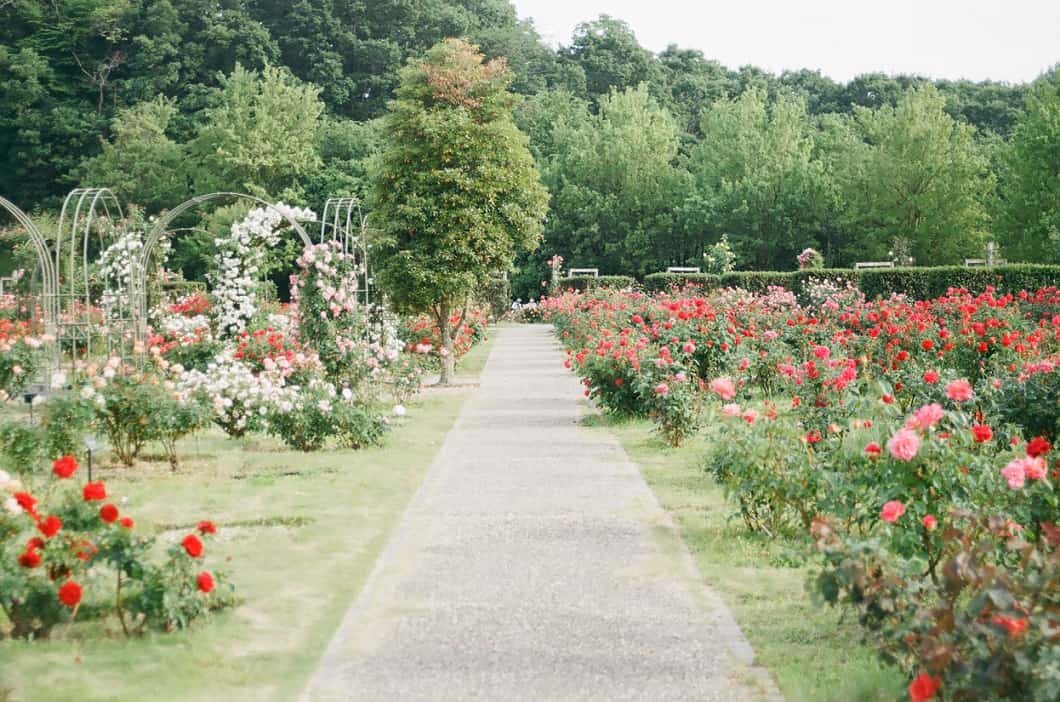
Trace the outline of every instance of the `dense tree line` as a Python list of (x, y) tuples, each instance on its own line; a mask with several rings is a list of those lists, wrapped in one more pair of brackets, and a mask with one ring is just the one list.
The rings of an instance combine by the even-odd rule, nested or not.
[(540, 284), (546, 258), (558, 252), (571, 264), (599, 266), (603, 272), (646, 272), (672, 265), (697, 265), (706, 249), (727, 233), (743, 268), (792, 268), (795, 253), (808, 245), (820, 248), (831, 266), (887, 257), (898, 246), (920, 261), (947, 262), (981, 256), (986, 240), (998, 241), (1003, 255), (1015, 260), (1060, 260), (1060, 72), (1055, 68), (1030, 84), (930, 80), (915, 76), (861, 75), (843, 85), (809, 69), (774, 75), (751, 66), (731, 70), (697, 51), (672, 46), (657, 55), (643, 48), (625, 23), (605, 16), (579, 26), (568, 45), (550, 49), (504, 0), (0, 0), (0, 193), (27, 208), (54, 208), (68, 189), (79, 184), (106, 184), (151, 213), (206, 189), (239, 189), (317, 207), (330, 193), (368, 196), (370, 176), (378, 167), (384, 115), (403, 65), (447, 36), (467, 37), (491, 57), (505, 56), (514, 74), (513, 89), (525, 97), (515, 111), (551, 197), (543, 247), (520, 261), (519, 279), (527, 293)]

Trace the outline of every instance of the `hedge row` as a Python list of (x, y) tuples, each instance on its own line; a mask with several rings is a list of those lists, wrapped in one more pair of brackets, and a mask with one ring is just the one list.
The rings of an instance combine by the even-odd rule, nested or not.
[(812, 271), (778, 272), (737, 272), (721, 275), (699, 274), (659, 273), (646, 276), (642, 284), (647, 291), (658, 291), (691, 284), (700, 285), (707, 289), (738, 287), (755, 292), (764, 292), (769, 286), (780, 286), (800, 293), (804, 284), (810, 277), (848, 280), (857, 285), (868, 298), (885, 297), (893, 293), (903, 293), (919, 299), (926, 299), (943, 295), (951, 287), (966, 288), (973, 292), (980, 292), (990, 285), (1005, 291), (1030, 290), (1060, 284), (1060, 265), (1010, 264), (993, 267), (973, 267), (951, 266), (880, 269), (827, 269)]
[(637, 282), (633, 277), (624, 275), (604, 275), (599, 277), (587, 276), (576, 276), (558, 279), (556, 287), (563, 292), (570, 289), (581, 291), (598, 288), (616, 288), (621, 289), (635, 286)]

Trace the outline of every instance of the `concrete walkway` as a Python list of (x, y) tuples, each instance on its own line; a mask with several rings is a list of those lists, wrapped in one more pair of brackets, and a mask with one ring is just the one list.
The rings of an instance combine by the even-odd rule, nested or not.
[(546, 325), (502, 327), (475, 394), (470, 398), (365, 587), (338, 630), (302, 699), (311, 701), (508, 700), (776, 700), (769, 678), (748, 665), (753, 653), (722, 604), (704, 587), (686, 550), (634, 465), (610, 436), (580, 426), (582, 392), (576, 377), (562, 367), (563, 355)]

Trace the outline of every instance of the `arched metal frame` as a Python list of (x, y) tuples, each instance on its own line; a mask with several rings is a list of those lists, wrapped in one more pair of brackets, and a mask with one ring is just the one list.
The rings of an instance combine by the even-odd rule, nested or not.
[(44, 289), (41, 308), (45, 333), (54, 337), (56, 332), (58, 297), (58, 278), (48, 241), (28, 215), (10, 200), (0, 196), (0, 206), (15, 218), (19, 225), (26, 230), (36, 253)]
[[(58, 224), (54, 255), (56, 330), (56, 346), (60, 355), (66, 347), (72, 345), (86, 355), (93, 354), (93, 343), (101, 329), (90, 321), (78, 318), (93, 308), (90, 274), (89, 245), (93, 234), (99, 234), (101, 252), (107, 247), (101, 227), (108, 227), (115, 240), (125, 234), (124, 213), (114, 193), (106, 188), (77, 188), (68, 194), (63, 203)], [(135, 306), (134, 301), (126, 296), (119, 296), (117, 309), (102, 327), (108, 353), (124, 352), (129, 339), (128, 329)], [(64, 273), (64, 241), (68, 242), (66, 255), (68, 266)]]
[(300, 222), (288, 218), (276, 205), (256, 196), (244, 193), (232, 192), (215, 192), (194, 197), (161, 215), (146, 236), (142, 250), (131, 296), (137, 308), (135, 326), (136, 341), (143, 342), (147, 337), (149, 315), (146, 277), (150, 266), (150, 261), (161, 239), (174, 233), (168, 226), (182, 215), (204, 203), (221, 199), (247, 200), (275, 212), (285, 219), (298, 234), (304, 245), (309, 246), (314, 242)]
[(372, 283), (369, 254), (369, 243), (367, 233), (367, 216), (362, 211), (360, 201), (354, 197), (336, 197), (326, 200), (320, 220), (320, 242), (337, 241), (341, 243), (343, 253), (353, 257), (354, 266), (358, 269), (358, 301), (367, 306), (372, 303)]

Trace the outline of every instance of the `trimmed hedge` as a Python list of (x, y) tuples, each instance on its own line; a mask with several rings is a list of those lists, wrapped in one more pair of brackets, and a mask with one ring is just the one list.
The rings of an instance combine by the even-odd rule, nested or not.
[(633, 277), (624, 275), (604, 275), (599, 277), (587, 276), (576, 276), (558, 279), (556, 287), (563, 292), (569, 289), (582, 291), (599, 288), (616, 288), (621, 289), (635, 286), (637, 282)]
[(944, 295), (950, 287), (966, 288), (973, 292), (980, 292), (990, 285), (1004, 291), (1032, 290), (1053, 285), (1060, 285), (1060, 265), (1009, 264), (990, 268), (954, 266), (866, 269), (826, 269), (811, 271), (777, 272), (740, 272), (720, 275), (704, 274), (658, 273), (646, 276), (643, 285), (647, 291), (659, 291), (691, 284), (700, 285), (709, 290), (731, 287), (738, 287), (754, 292), (763, 292), (770, 286), (781, 286), (799, 293), (808, 278), (838, 278), (855, 283), (868, 298), (885, 297), (895, 293), (903, 293), (919, 299), (927, 299)]

